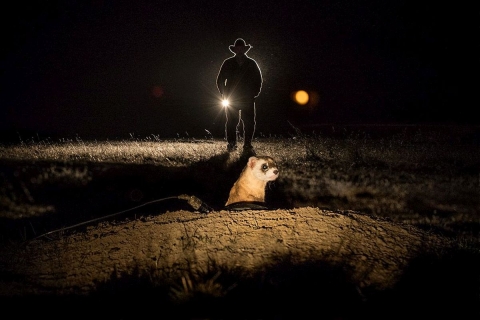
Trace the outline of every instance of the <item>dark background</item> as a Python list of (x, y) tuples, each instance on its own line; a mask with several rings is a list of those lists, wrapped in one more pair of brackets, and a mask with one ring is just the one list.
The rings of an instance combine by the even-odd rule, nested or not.
[[(224, 119), (215, 82), (221, 62), (233, 54), (227, 49), (239, 36), (254, 47), (248, 53), (261, 67), (264, 80), (263, 90), (257, 101), (257, 136), (281, 133), (292, 125), (300, 127), (324, 124), (478, 124), (479, 52), (479, 5), (469, 1), (443, 2), (417, 1), (280, 1), (92, 1), (17, 1), (2, 9), (1, 90), (0, 132), (3, 140), (15, 140), (38, 136), (91, 139), (119, 139), (154, 135), (159, 138), (187, 137), (223, 136)], [(295, 105), (290, 94), (299, 89), (307, 90), (313, 98), (307, 106)]]

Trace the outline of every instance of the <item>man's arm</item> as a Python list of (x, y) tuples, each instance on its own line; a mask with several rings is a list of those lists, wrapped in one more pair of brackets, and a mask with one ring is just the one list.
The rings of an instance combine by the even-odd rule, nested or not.
[(262, 86), (263, 80), (260, 68), (259, 67), (255, 60), (253, 60), (254, 62), (254, 68), (253, 79), (254, 87), (256, 91), (255, 97), (256, 97), (260, 94)]
[(225, 74), (225, 61), (224, 61), (217, 76), (216, 82), (217, 88), (222, 96), (223, 94), (224, 96), (225, 86), (226, 77)]

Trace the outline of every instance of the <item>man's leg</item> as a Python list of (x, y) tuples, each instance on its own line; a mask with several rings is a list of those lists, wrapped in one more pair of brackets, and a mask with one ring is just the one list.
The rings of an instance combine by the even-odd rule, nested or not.
[(245, 136), (245, 131), (243, 118), (242, 114), (242, 110), (240, 110), (239, 117), (239, 121), (236, 128), (237, 138), (237, 143), (243, 140)]
[(252, 148), (252, 141), (254, 136), (256, 123), (256, 116), (255, 103), (256, 102), (252, 101), (251, 102), (242, 106), (242, 118), (244, 126), (244, 148)]
[(238, 122), (239, 122), (239, 110), (230, 106), (230, 107), (225, 108), (226, 118), (225, 131), (225, 135), (228, 145), (227, 144), (228, 151), (233, 151), (236, 149), (237, 145), (237, 134), (236, 134)]

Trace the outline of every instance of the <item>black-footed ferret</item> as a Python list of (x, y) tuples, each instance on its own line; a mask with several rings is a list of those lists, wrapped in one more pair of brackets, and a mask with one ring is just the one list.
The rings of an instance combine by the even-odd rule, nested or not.
[(273, 181), (278, 178), (279, 172), (277, 165), (273, 158), (266, 156), (253, 156), (248, 159), (247, 164), (242, 171), (239, 177), (230, 190), (229, 197), (225, 205), (227, 206), (233, 203), (242, 202), (265, 202), (265, 189), (268, 182)]

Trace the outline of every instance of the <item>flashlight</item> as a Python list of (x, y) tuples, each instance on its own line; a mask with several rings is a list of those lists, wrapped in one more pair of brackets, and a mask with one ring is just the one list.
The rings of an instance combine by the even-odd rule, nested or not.
[(229, 101), (227, 99), (223, 99), (222, 101), (222, 105), (225, 107), (228, 107), (229, 105)]

